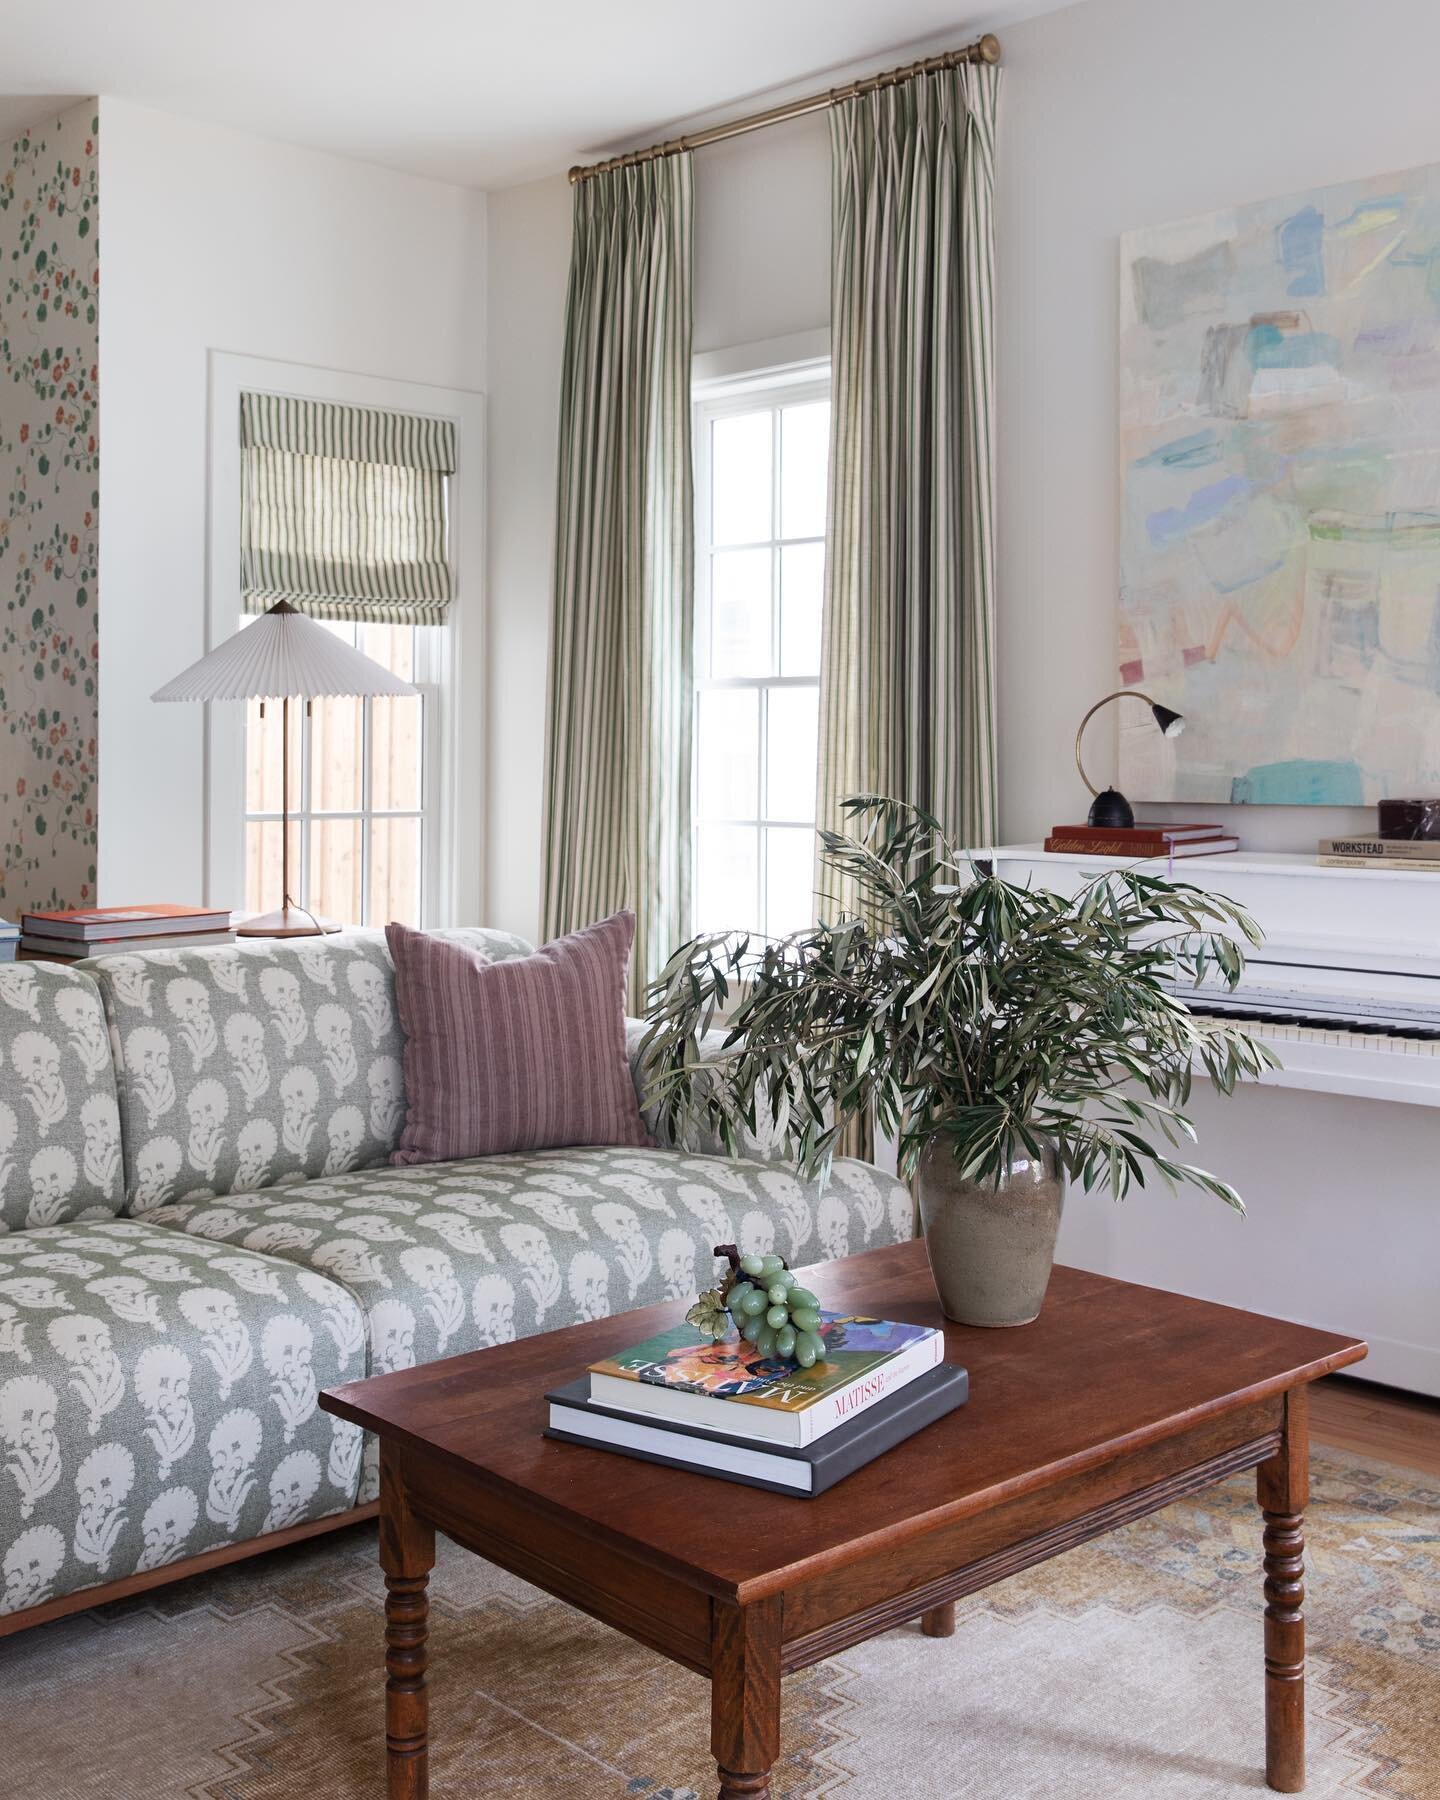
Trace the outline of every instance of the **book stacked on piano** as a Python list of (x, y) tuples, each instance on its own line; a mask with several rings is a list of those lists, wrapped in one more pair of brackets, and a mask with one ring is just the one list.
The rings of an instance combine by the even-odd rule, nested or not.
[(546, 1395), (551, 1407), (546, 1435), (779, 1492), (813, 1497), (962, 1404), (969, 1394), (966, 1370), (943, 1362), (944, 1334), (935, 1328), (821, 1312), (820, 1334), (826, 1345), (825, 1357), (807, 1371), (786, 1360), (765, 1357), (742, 1338), (711, 1343), (686, 1323), (591, 1365), (588, 1375)]
[(1159, 856), (1185, 858), (1232, 852), (1239, 848), (1239, 840), (1217, 824), (1176, 824), (1141, 822), (1129, 828), (1076, 825), (1054, 826), (1044, 842), (1045, 851), (1142, 859)]
[(1319, 840), (1318, 866), (1382, 869), (1387, 871), (1440, 872), (1440, 839), (1388, 839), (1373, 834), (1347, 838), (1323, 838)]
[(28, 912), (22, 915), (21, 948), (30, 954), (62, 961), (155, 949), (220, 946), (236, 942), (229, 910), (165, 904), (139, 906)]
[(20, 926), (6, 920), (0, 919), (0, 962), (9, 962), (15, 960), (20, 938)]

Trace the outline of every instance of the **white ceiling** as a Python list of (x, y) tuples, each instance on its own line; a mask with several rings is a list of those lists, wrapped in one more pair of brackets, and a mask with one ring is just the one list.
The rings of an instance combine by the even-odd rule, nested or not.
[(487, 188), (511, 185), (649, 139), (708, 112), (748, 110), (757, 95), (820, 86), (855, 63), (882, 66), (917, 47), (965, 42), (978, 31), (1060, 7), (1066, 0), (731, 0), (722, 5), (686, 0), (270, 0), (0, 0), (0, 136), (35, 122), (71, 98), (101, 94), (398, 169)]

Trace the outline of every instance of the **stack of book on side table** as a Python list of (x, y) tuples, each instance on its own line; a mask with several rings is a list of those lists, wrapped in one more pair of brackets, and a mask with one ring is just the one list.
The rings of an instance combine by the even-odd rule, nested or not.
[(71, 960), (146, 950), (221, 946), (236, 942), (229, 910), (166, 904), (139, 906), (29, 912), (22, 914), (21, 948), (30, 955), (59, 960)]
[(20, 929), (18, 925), (0, 918), (0, 962), (9, 962), (15, 960), (20, 938)]
[(1141, 822), (1129, 827), (1078, 825), (1054, 826), (1044, 842), (1045, 851), (1142, 859), (1154, 857), (1184, 858), (1233, 852), (1239, 847), (1239, 839), (1217, 824), (1174, 824)]
[(547, 1435), (787, 1494), (813, 1497), (962, 1404), (968, 1396), (968, 1372), (943, 1362), (944, 1334), (935, 1328), (822, 1312), (819, 1330), (826, 1354), (809, 1369), (761, 1352), (741, 1337), (712, 1342), (685, 1323), (592, 1365), (587, 1376), (547, 1394), (550, 1407)]

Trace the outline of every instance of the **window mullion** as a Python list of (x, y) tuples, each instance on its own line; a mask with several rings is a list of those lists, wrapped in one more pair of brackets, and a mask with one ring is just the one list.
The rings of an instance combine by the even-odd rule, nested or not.
[(360, 745), (362, 766), (360, 842), (360, 919), (355, 922), (363, 926), (370, 917), (371, 883), (373, 873), (371, 864), (372, 766), (372, 721), (373, 697), (362, 698)]
[(781, 562), (783, 473), (782, 462), (784, 454), (783, 411), (778, 405), (774, 412), (772, 459), (772, 512), (770, 552), (771, 562), (771, 672), (778, 676), (781, 672)]
[(304, 700), (302, 704), (300, 739), (300, 791), (297, 815), (299, 822), (299, 851), (298, 892), (300, 905), (308, 910), (311, 906), (310, 861), (310, 826), (312, 709), (310, 700)]

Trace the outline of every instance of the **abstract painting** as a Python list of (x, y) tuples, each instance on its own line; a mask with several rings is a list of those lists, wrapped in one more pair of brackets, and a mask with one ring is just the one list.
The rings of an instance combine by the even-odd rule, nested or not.
[(1134, 799), (1179, 801), (1359, 805), (1402, 794), (1440, 792), (1440, 165), (1320, 189), (1128, 234), (1121, 244), (1120, 429), (1122, 489), (1119, 678), (1186, 716), (1185, 734), (1161, 739), (1143, 707), (1121, 708), (1120, 784)]

